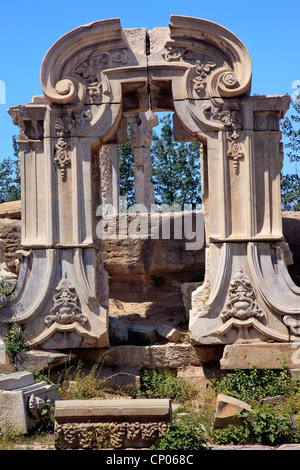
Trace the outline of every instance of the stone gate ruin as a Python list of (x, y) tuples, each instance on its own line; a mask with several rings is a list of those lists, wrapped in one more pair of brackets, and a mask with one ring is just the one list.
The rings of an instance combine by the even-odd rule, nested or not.
[(118, 173), (117, 146), (126, 143), (128, 124), (135, 126), (136, 198), (147, 207), (154, 201), (147, 138), (138, 134), (144, 124), (151, 128), (155, 123), (155, 112), (174, 111), (174, 139), (181, 142), (200, 141), (202, 184), (205, 220), (206, 258), (205, 282), (193, 293), (189, 327), (193, 344), (231, 344), (240, 339), (285, 342), (297, 340), (300, 333), (300, 289), (293, 284), (286, 267), (289, 252), (282, 233), (280, 178), (283, 156), (279, 123), (289, 106), (289, 96), (250, 96), (252, 68), (249, 54), (245, 46), (234, 34), (215, 23), (195, 18), (171, 16), (169, 27), (148, 31), (144, 28), (122, 29), (119, 19), (103, 20), (77, 28), (59, 39), (46, 54), (41, 69), (41, 82), (44, 96), (35, 96), (31, 103), (10, 108), (9, 112), (20, 131), (20, 156), (22, 191), (22, 214), (21, 267), (16, 288), (0, 312), (0, 324), (16, 321), (26, 327), (32, 347), (51, 349), (108, 347), (108, 278), (103, 266), (101, 248), (96, 232), (98, 206), (109, 203), (118, 214)]

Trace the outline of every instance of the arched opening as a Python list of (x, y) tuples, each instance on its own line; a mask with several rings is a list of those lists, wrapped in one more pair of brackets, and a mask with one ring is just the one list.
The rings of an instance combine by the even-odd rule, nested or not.
[[(203, 282), (205, 271), (205, 256), (204, 239), (200, 240), (199, 227), (204, 232), (201, 199), (201, 180), (200, 161), (203, 157), (204, 145), (199, 142), (187, 142), (188, 136), (181, 142), (176, 142), (174, 138), (172, 116), (170, 112), (153, 113), (149, 112), (146, 120), (140, 113), (127, 113), (127, 145), (105, 145), (92, 150), (93, 172), (93, 210), (100, 216), (99, 205), (110, 202), (111, 206), (103, 226), (106, 232), (99, 238), (99, 224), (96, 241), (97, 251), (102, 257), (105, 269), (109, 276), (109, 316), (117, 318), (127, 325), (157, 328), (160, 325), (168, 325), (187, 332), (190, 292)], [(146, 191), (136, 194), (136, 179), (140, 170), (143, 177), (148, 164), (148, 179), (138, 183), (152, 186), (154, 197), (153, 204), (148, 204)], [(119, 196), (118, 210), (114, 210), (113, 180), (117, 174), (119, 178), (119, 187), (114, 193)], [(116, 166), (116, 150), (118, 150), (118, 170)], [(136, 200), (136, 196), (145, 198)], [(134, 126), (138, 127), (139, 134)], [(191, 181), (194, 185), (192, 191)]]

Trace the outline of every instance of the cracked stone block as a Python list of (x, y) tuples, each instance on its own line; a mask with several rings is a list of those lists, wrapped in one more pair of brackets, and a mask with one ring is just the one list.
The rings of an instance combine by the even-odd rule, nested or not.
[(34, 378), (32, 373), (24, 371), (5, 375), (0, 375), (0, 429), (4, 430), (10, 428), (18, 432), (25, 434), (30, 430), (36, 427), (42, 408), (48, 403), (53, 403), (59, 399), (59, 392), (57, 384), (48, 384), (44, 381), (38, 383), (34, 383)]
[(223, 394), (219, 394), (217, 398), (217, 403), (213, 427), (214, 429), (219, 428), (224, 428), (231, 424), (238, 425), (242, 423), (242, 419), (238, 416), (244, 411), (251, 412), (251, 407), (245, 402), (230, 396)]
[(4, 390), (9, 391), (22, 388), (22, 387), (26, 387), (33, 384), (34, 382), (34, 378), (33, 373), (24, 371), (20, 372), (18, 372), (10, 374), (1, 374), (0, 377), (0, 390)]

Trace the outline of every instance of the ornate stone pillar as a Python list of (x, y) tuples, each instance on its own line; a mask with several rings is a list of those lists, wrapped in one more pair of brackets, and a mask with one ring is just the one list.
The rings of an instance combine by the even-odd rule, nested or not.
[[(89, 139), (80, 138), (71, 135), (70, 129), (76, 125), (72, 117), (65, 118), (39, 98), (38, 103), (10, 109), (10, 113), (17, 124), (25, 129), (20, 135), (20, 167), (22, 190), (22, 230), (20, 255), (22, 263), (17, 286), (5, 307), (0, 312), (0, 323), (15, 321), (25, 325), (31, 346), (54, 349), (81, 347), (102, 347), (108, 345), (107, 324), (107, 306), (99, 302), (98, 281), (98, 273), (93, 270), (96, 263), (96, 254), (93, 241), (93, 228), (91, 152)], [(35, 124), (40, 119), (40, 134), (38, 134)]]
[[(289, 104), (289, 97), (283, 96), (242, 98), (235, 101), (224, 100), (222, 107), (216, 109), (210, 105), (205, 106), (205, 114), (207, 119), (220, 121), (223, 125), (216, 135), (208, 135), (207, 144), (207, 156), (203, 168), (208, 185), (205, 201), (209, 223), (207, 227), (207, 269), (205, 283), (193, 294), (192, 307), (190, 314), (190, 327), (194, 342), (204, 344), (232, 343), (239, 339), (289, 341), (290, 335), (286, 327), (286, 310), (292, 304), (299, 309), (299, 298), (288, 291), (284, 277), (288, 276), (284, 262), (280, 188), (281, 157), (281, 134), (279, 130), (279, 120), (284, 116)], [(279, 299), (276, 307), (274, 300)]]

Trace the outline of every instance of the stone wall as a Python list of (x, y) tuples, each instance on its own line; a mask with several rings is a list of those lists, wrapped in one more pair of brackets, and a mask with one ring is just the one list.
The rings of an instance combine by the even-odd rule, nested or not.
[[(181, 289), (181, 283), (203, 280), (205, 272), (205, 250), (185, 250), (186, 239), (179, 240), (172, 237), (169, 239), (134, 239), (114, 240), (108, 239), (103, 241), (104, 256), (104, 265), (110, 276), (110, 315), (122, 318), (126, 322), (135, 322), (142, 319), (144, 323), (153, 323), (154, 319), (158, 322), (170, 322), (174, 324), (181, 320), (184, 313), (184, 307)], [(5, 253), (7, 262), (10, 269), (15, 272), (16, 252), (20, 246), (21, 231), (20, 208), (20, 202), (0, 204), (0, 237), (6, 241)], [(283, 212), (283, 232), (293, 254), (294, 264), (290, 267), (290, 271), (297, 283), (300, 266), (300, 212)], [(172, 233), (172, 223), (170, 233)]]

